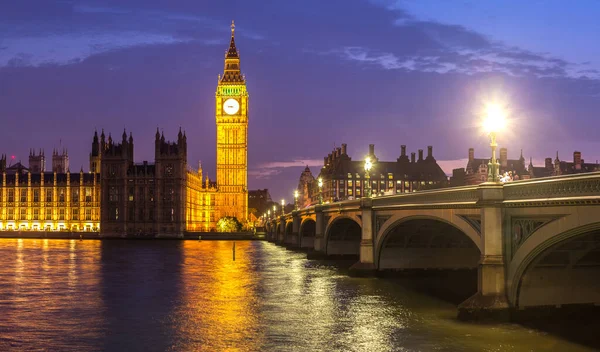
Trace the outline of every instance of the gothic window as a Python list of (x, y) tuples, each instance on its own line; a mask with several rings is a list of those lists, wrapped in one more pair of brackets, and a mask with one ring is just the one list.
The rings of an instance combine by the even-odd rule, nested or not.
[(27, 190), (25, 189), (21, 189), (20, 192), (20, 202), (23, 203), (27, 202)]
[(134, 187), (129, 187), (128, 199), (130, 202), (134, 201)]
[(79, 201), (79, 189), (75, 188), (73, 188), (71, 194), (72, 198), (72, 202), (74, 203), (78, 203)]
[(72, 211), (72, 215), (71, 219), (74, 220), (79, 220), (79, 209), (77, 208), (73, 208)]
[(52, 209), (50, 208), (46, 208), (45, 211), (45, 220), (52, 220)]
[(85, 201), (87, 202), (91, 202), (92, 200), (92, 191), (91, 187), (86, 187), (85, 192)]
[(14, 191), (13, 189), (9, 189), (8, 192), (7, 197), (7, 201), (10, 203), (14, 202)]
[(128, 220), (131, 221), (135, 221), (135, 210), (133, 206), (130, 206), (128, 209)]
[(15, 220), (14, 217), (15, 216), (14, 213), (14, 208), (9, 208), (8, 211), (7, 219), (10, 220)]
[(37, 208), (33, 209), (33, 220), (39, 220), (39, 210), (40, 209)]
[(47, 189), (46, 192), (46, 200), (44, 201), (48, 202), (52, 202), (53, 197), (53, 193), (52, 189)]
[(86, 209), (85, 212), (85, 219), (86, 221), (90, 221), (92, 217), (92, 209)]
[(26, 220), (27, 218), (27, 209), (25, 208), (21, 208), (20, 211), (20, 220)]
[(167, 177), (171, 177), (173, 176), (173, 172), (174, 168), (173, 169), (173, 164), (168, 164), (165, 168), (165, 174)]
[(109, 192), (109, 201), (117, 202), (119, 200), (118, 189), (115, 187), (110, 187)]
[(65, 192), (63, 188), (62, 187), (59, 191), (59, 200), (57, 201), (61, 202), (64, 202), (65, 200)]
[(39, 203), (40, 194), (40, 190), (38, 189), (34, 189), (33, 192), (33, 202), (37, 203), (38, 201)]
[(65, 210), (64, 208), (60, 208), (59, 211), (59, 220), (65, 220)]

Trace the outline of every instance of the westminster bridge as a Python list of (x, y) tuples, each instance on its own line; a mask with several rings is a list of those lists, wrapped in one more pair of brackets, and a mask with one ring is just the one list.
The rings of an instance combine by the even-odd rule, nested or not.
[(313, 206), (282, 215), (267, 223), (267, 236), (269, 240), (283, 245), (305, 249), (315, 256), (355, 255), (360, 259), (350, 270), (358, 274), (389, 270), (426, 269), (478, 269), (478, 292), (459, 306), (459, 317), (474, 318), (496, 315), (502, 316), (515, 309), (530, 307), (557, 307), (574, 304), (600, 304), (600, 189), (600, 172), (582, 174), (502, 183), (492, 183), (346, 201)]

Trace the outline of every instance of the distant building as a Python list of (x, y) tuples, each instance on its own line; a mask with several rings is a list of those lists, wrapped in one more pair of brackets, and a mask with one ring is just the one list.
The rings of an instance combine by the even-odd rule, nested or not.
[[(581, 152), (577, 151), (573, 152), (573, 162), (559, 161), (558, 152), (554, 161), (550, 158), (546, 158), (544, 166), (534, 166), (531, 158), (528, 166), (526, 168), (522, 150), (519, 159), (507, 159), (507, 148), (501, 148), (499, 161), (501, 175), (507, 172), (511, 172), (513, 176), (513, 180), (518, 180), (553, 176), (589, 172), (600, 171), (600, 166), (598, 162), (594, 163), (585, 163), (581, 156)], [(487, 182), (489, 158), (474, 158), (474, 148), (469, 148), (469, 157), (466, 168), (454, 169), (450, 182), (451, 186), (472, 185)]]
[(298, 201), (298, 208), (303, 208), (311, 205), (313, 201), (313, 191), (315, 186), (315, 179), (311, 171), (307, 165), (306, 167), (300, 176), (298, 185), (297, 189), (299, 194)]
[(538, 167), (534, 166), (531, 159), (528, 169), (531, 178), (535, 178), (552, 176), (573, 174), (600, 171), (600, 166), (597, 161), (594, 163), (585, 163), (584, 159), (581, 158), (581, 152), (577, 151), (574, 151), (573, 156), (573, 162), (561, 161), (557, 151), (556, 157), (553, 163), (551, 158), (546, 158), (544, 167)]
[(255, 209), (256, 213), (255, 216), (258, 217), (262, 216), (272, 205), (272, 200), (268, 189), (259, 189), (257, 190), (250, 190), (248, 193), (248, 205), (249, 209)]
[[(464, 181), (463, 185), (474, 185), (487, 182), (488, 174), (488, 163), (490, 162), (490, 158), (475, 158), (474, 153), (474, 148), (469, 148), (468, 161), (465, 170)], [(498, 161), (500, 165), (500, 174), (504, 174), (506, 172), (511, 172), (513, 176), (514, 180), (525, 179), (529, 179), (530, 177), (529, 173), (525, 166), (525, 160), (521, 151), (520, 159), (508, 159), (507, 148), (500, 148), (500, 155)], [(458, 185), (455, 181), (451, 181), (453, 184)]]
[[(370, 175), (371, 188), (374, 195), (394, 194), (414, 192), (420, 190), (444, 187), (448, 186), (448, 179), (444, 172), (433, 157), (433, 146), (428, 146), (427, 156), (423, 157), (423, 150), (418, 150), (418, 159), (415, 158), (415, 153), (411, 153), (411, 159), (406, 154), (406, 145), (401, 145), (401, 154), (396, 161), (380, 161), (375, 154), (374, 144), (370, 144), (368, 155), (374, 162)], [(324, 202), (359, 198), (364, 195), (365, 177), (364, 158), (354, 161), (347, 153), (347, 145), (342, 143), (342, 146), (335, 149), (324, 158), (324, 164), (320, 171), (319, 177), (323, 178), (323, 188), (322, 193)], [(312, 203), (318, 202), (319, 192), (317, 182), (313, 182)]]

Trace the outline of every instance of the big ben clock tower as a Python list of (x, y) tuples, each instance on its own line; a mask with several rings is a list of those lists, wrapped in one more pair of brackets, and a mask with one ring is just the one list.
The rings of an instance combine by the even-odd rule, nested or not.
[(216, 138), (217, 168), (216, 172), (218, 189), (217, 206), (220, 210), (220, 216), (234, 216), (242, 223), (246, 222), (248, 209), (247, 172), (247, 142), (248, 120), (248, 94), (246, 88), (245, 77), (241, 74), (239, 53), (235, 45), (234, 37), (235, 31), (235, 26), (232, 20), (230, 45), (225, 56), (224, 74), (219, 77), (215, 98), (216, 102), (216, 120), (217, 134)]

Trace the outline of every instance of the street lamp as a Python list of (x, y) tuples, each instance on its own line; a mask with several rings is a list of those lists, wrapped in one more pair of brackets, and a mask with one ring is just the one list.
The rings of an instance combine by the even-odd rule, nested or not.
[(273, 205), (273, 216), (276, 217), (277, 216), (276, 213), (276, 205)]
[(299, 194), (298, 190), (295, 190), (294, 193), (295, 210), (298, 210), (298, 200)]
[(282, 212), (282, 216), (284, 215), (285, 207), (285, 200), (283, 199), (281, 200), (282, 210), (281, 208)]
[(371, 157), (366, 157), (364, 165), (365, 173), (365, 188), (364, 186), (365, 192), (365, 197), (371, 197), (371, 190), (370, 175), (369, 173), (372, 168), (373, 164), (370, 158)]
[(322, 193), (323, 181), (321, 177), (320, 176), (318, 180), (319, 196), (319, 204), (323, 204), (323, 198)]
[(269, 218), (270, 218), (271, 212), (269, 209), (267, 212)]
[(488, 175), (487, 182), (499, 182), (499, 164), (496, 158), (496, 147), (497, 149), (496, 133), (500, 131), (504, 127), (505, 119), (505, 113), (500, 106), (494, 104), (486, 106), (486, 114), (483, 123), (483, 127), (490, 137), (490, 146), (492, 151), (492, 155), (489, 163), (488, 164)]

